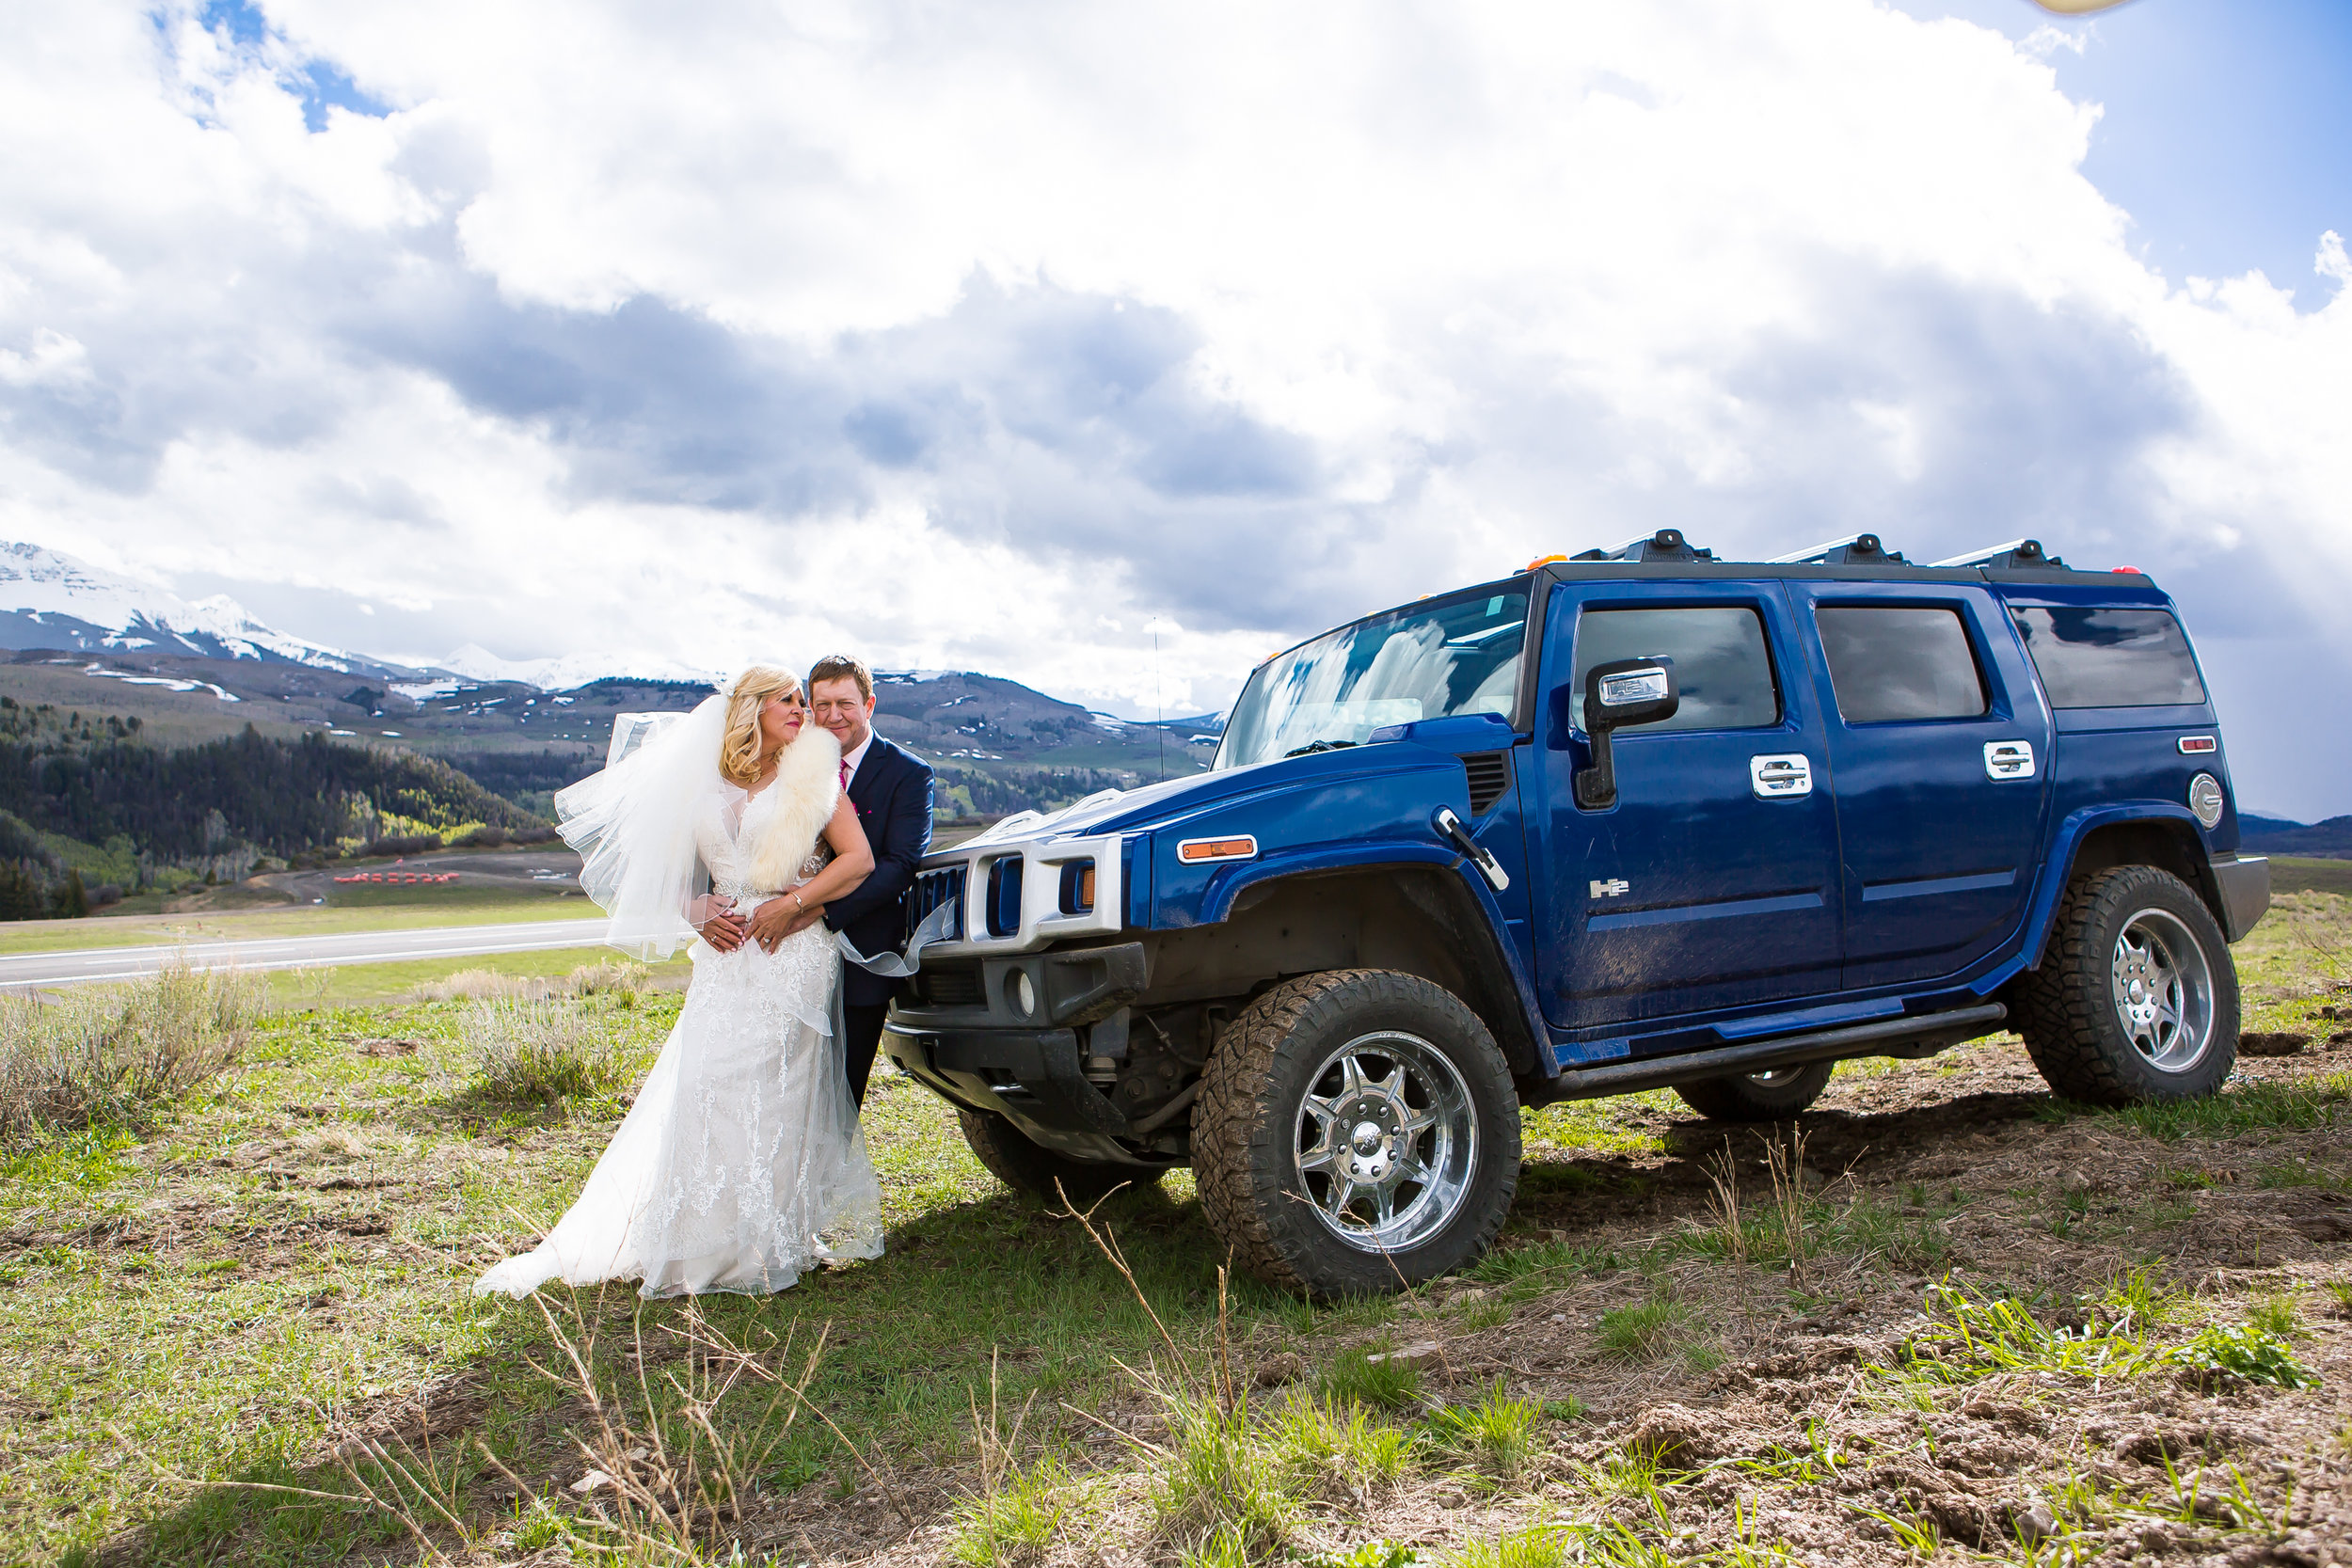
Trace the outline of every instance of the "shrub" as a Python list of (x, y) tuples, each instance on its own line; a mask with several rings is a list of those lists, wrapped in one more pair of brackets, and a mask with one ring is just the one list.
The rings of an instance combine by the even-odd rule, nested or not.
[(455, 847), (492, 848), (503, 847), (511, 840), (507, 829), (494, 825), (484, 825), (476, 828), (453, 841)]
[(501, 1102), (554, 1101), (618, 1090), (628, 1082), (628, 1068), (613, 1041), (595, 1028), (579, 1008), (558, 1002), (512, 999), (479, 1003), (469, 1024), (476, 1047), (477, 1076), (484, 1098)]
[(147, 1127), (164, 1108), (233, 1064), (262, 1009), (263, 987), (260, 976), (230, 971), (199, 973), (176, 962), (156, 974), (120, 987), (77, 990), (51, 1003), (0, 997), (0, 1146), (26, 1148), (58, 1132), (93, 1126)]
[(575, 994), (583, 996), (605, 992), (632, 993), (645, 989), (650, 980), (650, 970), (645, 964), (626, 959), (607, 958), (574, 968), (565, 978), (565, 987)]
[(544, 997), (548, 988), (546, 982), (501, 974), (485, 969), (469, 969), (453, 973), (443, 979), (421, 983), (412, 993), (415, 1000), (421, 1002), (475, 1001)]

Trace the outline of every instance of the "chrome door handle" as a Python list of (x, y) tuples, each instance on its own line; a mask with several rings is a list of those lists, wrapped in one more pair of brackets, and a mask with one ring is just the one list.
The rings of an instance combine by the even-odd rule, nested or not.
[(1802, 753), (1753, 755), (1750, 764), (1752, 792), (1758, 800), (1781, 800), (1804, 798), (1811, 795), (1813, 784), (1809, 758)]
[(2032, 745), (2026, 740), (1987, 742), (1983, 747), (1984, 768), (1988, 778), (1994, 781), (2030, 780), (2036, 776), (2036, 759)]

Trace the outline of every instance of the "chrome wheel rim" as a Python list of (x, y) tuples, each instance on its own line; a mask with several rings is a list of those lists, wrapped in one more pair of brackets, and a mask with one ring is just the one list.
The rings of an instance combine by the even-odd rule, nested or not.
[(1313, 1072), (1296, 1117), (1294, 1143), (1295, 1174), (1310, 1207), (1327, 1230), (1352, 1249), (1390, 1254), (1417, 1245), (1439, 1232), (1463, 1209), (1478, 1158), (1478, 1118), (1467, 1084), (1458, 1069), (1430, 1041), (1405, 1033), (1381, 1031), (1356, 1037), (1329, 1053)]
[(2200, 1062), (2210, 1047), (2214, 1018), (2212, 976), (2202, 949), (2183, 921), (2162, 910), (2143, 910), (2131, 918), (2118, 937), (2111, 960), (2111, 993), (2118, 1022), (2134, 1050), (2157, 1071), (2184, 1072)]
[(1759, 1071), (1746, 1075), (1747, 1081), (1756, 1086), (1768, 1088), (1783, 1086), (1803, 1075), (1809, 1068), (1805, 1065), (1801, 1065)]

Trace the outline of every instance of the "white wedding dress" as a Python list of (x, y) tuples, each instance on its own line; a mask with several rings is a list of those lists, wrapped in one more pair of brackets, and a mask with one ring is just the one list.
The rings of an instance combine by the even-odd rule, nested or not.
[[(787, 940), (771, 955), (751, 941), (724, 955), (697, 942), (688, 999), (655, 1065), (577, 1201), (535, 1250), (497, 1264), (476, 1283), (475, 1291), (525, 1295), (553, 1278), (577, 1286), (615, 1279), (642, 1279), (646, 1298), (717, 1291), (762, 1293), (785, 1290), (818, 1260), (879, 1258), (883, 1238), (879, 1189), (848, 1086), (834, 1007), (841, 962), (832, 933), (819, 923)], [(715, 893), (732, 896), (742, 914), (784, 890), (752, 885), (755, 846), (790, 778), (749, 796), (713, 772), (693, 815), (693, 847)], [(800, 880), (816, 874), (828, 857), (821, 845), (800, 868)]]

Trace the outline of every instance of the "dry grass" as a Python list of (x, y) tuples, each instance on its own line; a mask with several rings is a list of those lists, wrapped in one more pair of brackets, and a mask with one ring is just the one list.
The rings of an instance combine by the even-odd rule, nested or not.
[(562, 977), (511, 975), (485, 969), (467, 969), (416, 987), (410, 1000), (421, 1003), (461, 1001), (537, 1000), (569, 996), (588, 996), (603, 993), (633, 997), (651, 986), (651, 972), (646, 965), (624, 959), (608, 958), (579, 966)]
[(475, 1044), (477, 1091), (489, 1101), (509, 1104), (556, 1101), (618, 1091), (628, 1084), (632, 1063), (612, 1032), (593, 1014), (560, 1001), (510, 998), (477, 1002), (469, 1020), (469, 1031)]
[(144, 1128), (165, 1107), (233, 1065), (262, 1010), (264, 990), (259, 976), (230, 971), (199, 973), (176, 963), (154, 975), (119, 987), (81, 990), (53, 1001), (0, 997), (0, 1148), (24, 1149), (62, 1132), (95, 1127)]

